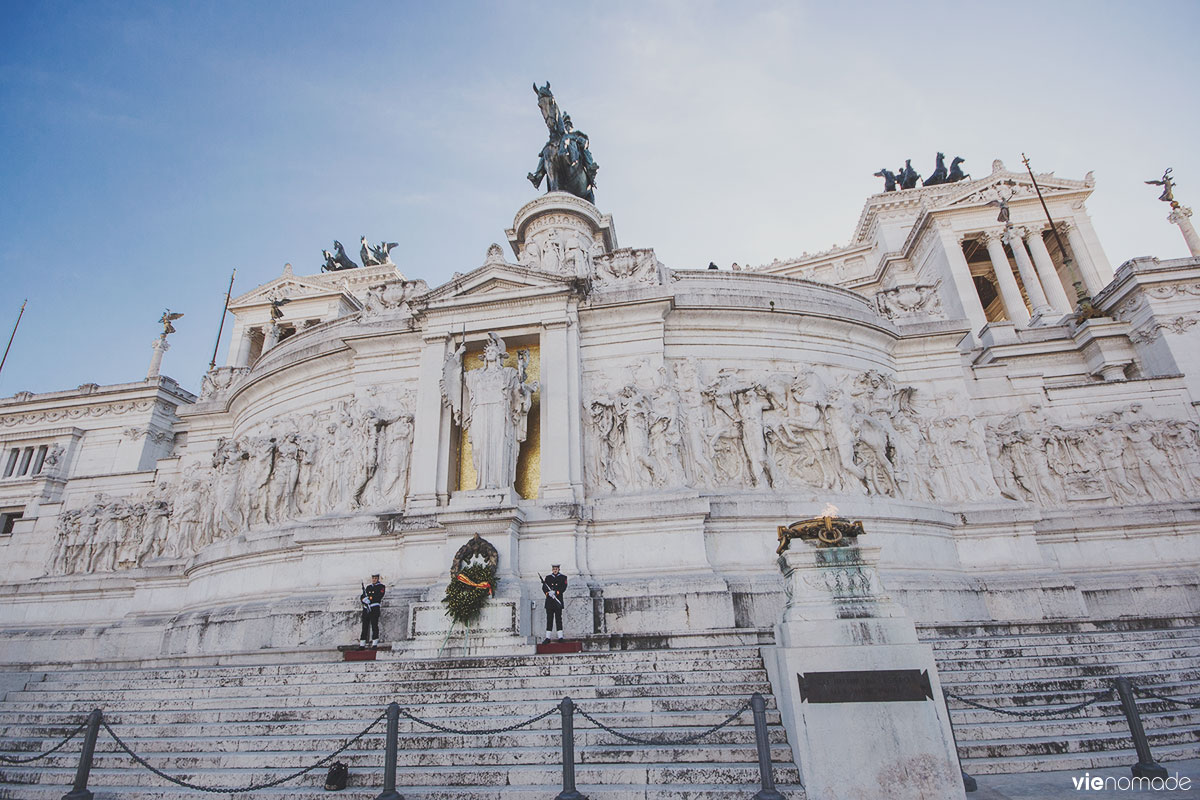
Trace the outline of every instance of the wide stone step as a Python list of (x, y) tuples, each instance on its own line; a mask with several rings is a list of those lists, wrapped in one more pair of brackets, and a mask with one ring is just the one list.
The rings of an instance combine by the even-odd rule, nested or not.
[(60, 670), (47, 672), (45, 680), (67, 683), (95, 684), (110, 681), (120, 684), (139, 681), (202, 680), (207, 684), (226, 681), (246, 682), (258, 679), (285, 680), (315, 675), (331, 681), (346, 676), (383, 673), (392, 676), (409, 676), (429, 680), (490, 677), (498, 673), (519, 677), (539, 675), (613, 674), (651, 670), (678, 671), (722, 671), (742, 669), (762, 669), (762, 662), (756, 650), (732, 655), (692, 651), (686, 656), (662, 656), (656, 651), (647, 658), (592, 657), (587, 654), (571, 654), (527, 657), (517, 664), (467, 663), (458, 667), (452, 662), (428, 662), (387, 658), (383, 653), (374, 662), (327, 662), (229, 667), (211, 666), (127, 669)]
[[(354, 693), (357, 700), (383, 705), (406, 696), (421, 697), (422, 705), (448, 702), (478, 705), (496, 702), (557, 703), (563, 695), (559, 686), (559, 693), (550, 694), (549, 687), (517, 688), (491, 691), (483, 690), (446, 690), (434, 689), (418, 692), (409, 691), (405, 686), (386, 694)], [(571, 686), (572, 697), (582, 702), (593, 699), (710, 695), (717, 689), (722, 695), (748, 698), (755, 692), (767, 694), (772, 690), (766, 679), (761, 681), (720, 684), (663, 684), (645, 687), (633, 686)], [(149, 711), (159, 708), (196, 709), (245, 708), (263, 706), (266, 696), (257, 695), (209, 698), (185, 696), (157, 699), (134, 696), (114, 698), (115, 704), (127, 710)], [(51, 710), (87, 711), (99, 704), (105, 705), (111, 696), (100, 694), (92, 697), (64, 698), (60, 703), (49, 697), (11, 703), (12, 708), (23, 711)], [(302, 696), (278, 695), (285, 702), (284, 707), (305, 708), (344, 704), (348, 694), (314, 694)]]
[[(292, 750), (327, 753), (342, 748), (350, 737), (319, 733), (303, 733), (291, 730), (243, 735), (158, 735), (158, 726), (125, 726), (115, 730), (125, 743), (138, 753), (185, 754), (197, 752), (220, 753), (260, 753)], [(501, 734), (474, 735), (434, 733), (430, 731), (401, 731), (397, 742), (401, 750), (455, 748), (556, 747), (561, 746), (561, 730), (556, 728), (541, 730), (524, 729)], [(707, 730), (711, 725), (659, 727), (637, 727), (625, 724), (609, 725), (627, 735), (645, 739), (675, 740), (697, 735)], [(754, 746), (755, 734), (752, 725), (735, 723), (705, 735), (700, 743), (709, 747), (736, 744)], [(63, 737), (26, 736), (21, 738), (4, 738), (0, 753), (12, 756), (30, 755), (45, 752), (60, 742)], [(606, 747), (626, 744), (618, 736), (600, 729), (575, 727), (574, 740), (577, 748)], [(385, 738), (378, 727), (375, 732), (363, 736), (354, 746), (357, 751), (383, 751)], [(768, 728), (768, 739), (772, 744), (787, 745), (786, 735), (781, 726)], [(65, 747), (66, 754), (78, 750), (77, 743)], [(103, 736), (97, 749), (105, 749)]]
[[(952, 713), (957, 741), (961, 744), (971, 741), (982, 741), (1000, 738), (1011, 740), (1052, 735), (1129, 734), (1128, 722), (1118, 709), (1109, 707), (1105, 715), (1056, 718), (1047, 720), (1015, 719), (980, 721), (967, 720), (957, 712)], [(1150, 730), (1191, 725), (1200, 728), (1200, 710), (1190, 711), (1168, 711), (1149, 713), (1143, 710), (1141, 716), (1145, 729)]]
[[(343, 730), (359, 730), (384, 711), (381, 705), (357, 707), (347, 704), (341, 707), (309, 708), (302, 712), (276, 708), (197, 711), (158, 711), (151, 713), (139, 713), (114, 708), (105, 715), (111, 725), (125, 724), (178, 725), (186, 726), (259, 724), (263, 725), (326, 724), (331, 721), (341, 722)], [(656, 720), (667, 714), (676, 714), (696, 725), (708, 720), (715, 724), (734, 712), (745, 698), (691, 696), (687, 697), (622, 698), (590, 701), (580, 707), (595, 716), (626, 715), (629, 720), (652, 714)], [(423, 720), (442, 720), (444, 724), (466, 729), (504, 727), (537, 715), (551, 707), (539, 705), (535, 708), (527, 703), (487, 704), (487, 715), (480, 715), (478, 709), (452, 705), (408, 707), (409, 712)], [(49, 726), (68, 731), (84, 721), (86, 714), (76, 711), (47, 710), (31, 713), (0, 712), (0, 726), (7, 727), (28, 725)], [(773, 720), (778, 717), (774, 696), (765, 697), (768, 719)], [(552, 717), (535, 724), (546, 726), (555, 724)], [(401, 717), (400, 727), (418, 724)]]
[[(581, 786), (589, 800), (744, 800), (755, 793), (759, 786), (682, 785), (673, 787), (654, 787), (615, 784), (603, 786)], [(555, 787), (535, 786), (508, 786), (494, 789), (456, 788), (453, 795), (454, 800), (546, 800), (554, 796)], [(213, 797), (210, 793), (121, 786), (96, 792), (96, 800), (182, 800), (186, 798)], [(329, 793), (317, 787), (259, 791), (252, 794), (223, 795), (234, 800), (285, 798), (289, 800), (329, 800)], [(17, 793), (11, 793), (0, 784), (0, 800), (58, 800), (70, 787), (25, 786)], [(406, 800), (446, 800), (447, 795), (443, 789), (426, 787), (400, 787)], [(383, 787), (357, 788), (351, 786), (338, 794), (339, 800), (374, 800)], [(780, 785), (779, 789), (791, 800), (805, 800), (802, 787)]]
[[(272, 736), (324, 737), (340, 746), (364, 728), (369, 721), (337, 718), (326, 721), (308, 719), (261, 722), (203, 722), (179, 721), (171, 723), (139, 721), (138, 717), (119, 718), (110, 716), (106, 718), (119, 736), (133, 740), (149, 738), (177, 737), (185, 740), (222, 738), (234, 743)], [(643, 730), (674, 730), (696, 732), (710, 728), (726, 720), (730, 714), (704, 711), (607, 712), (592, 709), (589, 713), (611, 728), (633, 735)], [(39, 752), (61, 741), (74, 727), (33, 723), (28, 725), (9, 726), (0, 742), (0, 753), (12, 750)], [(460, 730), (492, 730), (506, 727), (522, 721), (528, 717), (473, 717), (460, 713), (455, 715), (430, 715), (430, 720)], [(538, 735), (557, 736), (561, 725), (558, 716), (552, 716), (507, 734), (485, 735), (470, 733), (454, 733), (447, 736), (481, 738), (496, 746), (503, 746), (506, 737)], [(432, 732), (429, 727), (401, 717), (398, 728), (402, 736), (416, 735), (427, 736)], [(769, 709), (765, 715), (771, 737), (782, 735), (779, 712)], [(721, 737), (731, 731), (740, 731), (750, 724), (750, 714), (745, 714), (712, 736)], [(586, 720), (578, 719), (576, 731), (578, 736), (591, 736), (594, 730)], [(33, 741), (43, 742), (42, 746), (27, 744)]]
[(925, 627), (918, 632), (921, 640), (937, 649), (951, 649), (968, 647), (1020, 646), (1048, 643), (1065, 646), (1109, 642), (1150, 643), (1160, 643), (1167, 640), (1189, 639), (1200, 640), (1200, 627), (1178, 627), (1128, 631), (1101, 630), (1093, 631), (1077, 631), (1053, 633), (1020, 633), (982, 634), (966, 636), (940, 636)]
[[(545, 688), (560, 690), (563, 684), (563, 676), (497, 677), (472, 680), (453, 679), (416, 681), (385, 676), (372, 676), (355, 682), (274, 681), (257, 684), (216, 685), (196, 684), (179, 686), (169, 682), (143, 682), (141, 686), (134, 685), (109, 689), (81, 686), (65, 688), (40, 686), (30, 689), (10, 692), (6, 699), (11, 702), (36, 701), (49, 695), (58, 698), (91, 697), (101, 694), (116, 701), (132, 698), (150, 700), (175, 698), (182, 693), (193, 698), (204, 698), (325, 695), (333, 693), (423, 693), (433, 691), (479, 691), (498, 692), (510, 689), (531, 689)], [(764, 669), (721, 672), (656, 672), (645, 674), (588, 674), (570, 677), (572, 686), (607, 687), (623, 687), (696, 686), (737, 683), (766, 683), (766, 670)]]
[[(585, 794), (587, 785), (628, 784), (666, 787), (682, 784), (733, 785), (754, 786), (759, 779), (757, 763), (742, 765), (709, 763), (681, 764), (670, 763), (602, 764), (576, 763), (576, 781)], [(562, 771), (559, 763), (537, 765), (473, 766), (445, 766), (432, 769), (426, 766), (401, 766), (397, 768), (397, 788), (404, 795), (407, 787), (500, 787), (513, 785), (561, 787)], [(233, 770), (196, 768), (169, 772), (174, 778), (207, 788), (232, 789), (266, 783), (285, 777), (294, 769), (259, 769)], [(127, 760), (124, 767), (92, 769), (88, 786), (162, 787), (166, 781)], [(0, 768), (0, 784), (34, 784), (70, 787), (75, 768), (58, 767), (35, 769), (6, 767)], [(796, 784), (800, 782), (798, 769), (785, 764), (774, 764), (773, 770), (778, 784)], [(298, 787), (323, 784), (324, 770), (316, 770), (293, 780)], [(381, 771), (381, 756), (376, 756), (375, 769)]]
[[(1084, 736), (1060, 735), (1023, 738), (1019, 740), (997, 739), (958, 743), (961, 758), (989, 758), (1072, 753), (1089, 753), (1134, 750), (1132, 739), (1127, 730), (1124, 734), (1118, 733), (1093, 734)], [(1200, 754), (1200, 735), (1195, 727), (1190, 725), (1145, 732), (1152, 750), (1161, 745), (1193, 746), (1192, 758)]]
[(1082, 656), (1063, 656), (1007, 657), (988, 660), (940, 661), (937, 665), (937, 673), (948, 675), (956, 681), (975, 679), (963, 677), (975, 672), (996, 674), (1017, 673), (1044, 675), (1052, 675), (1069, 670), (1080, 672), (1097, 669), (1104, 669), (1116, 674), (1145, 672), (1146, 669), (1158, 669), (1174, 667), (1192, 669), (1200, 667), (1200, 648), (1165, 648), (1140, 652), (1105, 653)]
[(376, 662), (326, 661), (223, 666), (211, 665), (117, 669), (101, 668), (52, 671), (50, 675), (79, 681), (118, 679), (123, 675), (132, 678), (147, 676), (163, 679), (194, 677), (216, 678), (260, 675), (277, 676), (317, 674), (329, 671), (386, 669), (401, 672), (427, 673), (433, 676), (483, 676), (523, 669), (541, 669), (566, 667), (570, 670), (601, 666), (604, 671), (616, 671), (622, 667), (642, 669), (669, 669), (676, 665), (685, 669), (690, 665), (709, 669), (727, 660), (735, 664), (749, 661), (752, 666), (762, 667), (758, 647), (699, 648), (645, 651), (588, 652), (547, 656), (496, 656), (453, 659), (403, 659), (382, 653)]
[[(298, 770), (318, 762), (335, 749), (312, 751), (296, 749), (208, 752), (197, 749), (166, 752), (152, 742), (142, 742), (140, 747), (126, 741), (127, 745), (149, 763), (166, 772), (211, 769), (249, 770), (274, 768)], [(561, 741), (534, 747), (513, 739), (501, 747), (465, 746), (438, 747), (435, 743), (409, 739), (396, 755), (401, 766), (441, 769), (445, 767), (543, 765), (561, 762)], [(674, 746), (664, 744), (657, 746), (611, 742), (580, 747), (577, 741), (576, 760), (582, 764), (615, 764), (673, 763), (756, 764), (756, 749), (753, 741), (738, 743), (699, 743)], [(116, 769), (131, 762), (129, 756), (110, 740), (98, 742), (93, 761), (94, 767)], [(352, 769), (368, 767), (381, 762), (384, 751), (382, 740), (375, 749), (349, 749), (337, 757)], [(37, 761), (38, 768), (73, 767), (78, 761), (78, 753), (60, 752)], [(785, 744), (771, 746), (771, 759), (782, 764), (791, 760), (791, 749)]]
[[(1041, 679), (1034, 677), (1019, 681), (1014, 675), (1010, 681), (1002, 677), (992, 681), (980, 681), (965, 683), (946, 682), (942, 685), (951, 693), (967, 695), (972, 693), (972, 687), (986, 685), (990, 695), (1010, 695), (1016, 697), (1032, 695), (1071, 692), (1094, 693), (1114, 687), (1114, 676), (1100, 675), (1080, 675), (1076, 676)], [(1129, 676), (1135, 685), (1150, 686), (1172, 683), (1177, 684), (1200, 683), (1200, 670), (1192, 669), (1178, 670), (1162, 669)]]
[[(972, 775), (1007, 774), (1025, 772), (1080, 771), (1087, 769), (1110, 767), (1131, 767), (1137, 760), (1136, 754), (1131, 745), (1129, 749), (1090, 753), (1044, 754), (1035, 755), (963, 759), (963, 769)], [(1195, 747), (1184, 745), (1168, 745), (1155, 748), (1153, 752), (1156, 759), (1162, 763), (1177, 761), (1196, 757)]]

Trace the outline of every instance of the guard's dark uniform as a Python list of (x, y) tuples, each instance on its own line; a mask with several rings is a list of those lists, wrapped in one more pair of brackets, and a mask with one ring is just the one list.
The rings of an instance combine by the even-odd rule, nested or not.
[(364, 642), (368, 640), (368, 631), (372, 634), (370, 638), (373, 642), (377, 642), (380, 637), (379, 632), (379, 622), (381, 610), (381, 602), (385, 593), (386, 587), (382, 582), (375, 582), (363, 588), (362, 597), (362, 625), (360, 637), (360, 641)]
[[(556, 574), (551, 573), (545, 577), (544, 584), (549, 593), (546, 597), (545, 604), (547, 637), (551, 631), (556, 630), (563, 632), (562, 613), (564, 605), (564, 594), (568, 583), (566, 575), (560, 573)], [(557, 629), (553, 626), (557, 623)]]

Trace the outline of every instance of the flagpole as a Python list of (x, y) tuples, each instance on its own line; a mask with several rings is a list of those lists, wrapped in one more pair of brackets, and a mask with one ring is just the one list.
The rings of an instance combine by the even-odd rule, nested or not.
[(13, 342), (27, 302), (27, 297), (22, 303), (19, 313), (7, 346), (5, 350), (2, 358), (0, 358), (0, 371), (1, 371), (9, 353), (9, 351)]
[[(1030, 161), (1024, 153), (1022, 153), (1022, 160), (1026, 167), (1042, 207), (1051, 231), (1062, 254), (1064, 266), (1069, 269), (1072, 263), (1071, 259), (1048, 209), (1038, 183), (1031, 169)], [(1081, 299), (1084, 295), (1078, 289), (1078, 284), (1076, 284), (1079, 297), (1076, 299)]]
[(215, 363), (223, 330), (224, 321), (226, 317), (231, 296), (231, 292), (236, 274), (236, 269), (234, 269), (231, 275), (218, 332), (218, 334), (214, 348), (213, 355), (209, 365), (210, 369), (215, 368)]

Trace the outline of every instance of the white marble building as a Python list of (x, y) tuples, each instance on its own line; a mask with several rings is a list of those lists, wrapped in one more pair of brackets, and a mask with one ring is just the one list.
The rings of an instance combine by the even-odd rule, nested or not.
[[(653, 635), (664, 641), (769, 641), (783, 606), (783, 581), (775, 558), (776, 526), (820, 513), (828, 502), (864, 524), (889, 592), (917, 622), (1084, 620), (1200, 614), (1200, 326), (1200, 259), (1130, 261), (1113, 271), (1085, 209), (1094, 181), (1039, 176), (1056, 237), (1027, 177), (996, 162), (988, 177), (872, 196), (845, 248), (733, 271), (670, 269), (648, 248), (620, 248), (612, 218), (570, 194), (550, 193), (521, 208), (506, 235), (512, 255), (493, 245), (482, 264), (435, 288), (389, 264), (303, 277), (291, 272), (236, 299), (228, 363), (204, 376), (200, 398), (167, 378), (0, 399), (0, 661), (29, 662), (328, 647), (350, 641), (361, 576), (380, 571), (389, 587), (384, 636), (402, 652), (421, 653), (444, 632), (438, 606), (453, 553), (476, 532), (498, 548), (501, 580), (490, 623), (512, 643), (537, 631), (538, 574), (557, 562), (570, 577), (568, 632)], [(476, 369), (490, 333), (507, 349), (508, 422), (488, 424), (453, 364)], [(476, 486), (480, 474), (516, 474), (511, 486)], [(1076, 313), (1078, 294), (1091, 296), (1092, 315)], [(1009, 225), (996, 221), (998, 199), (1008, 203)]]

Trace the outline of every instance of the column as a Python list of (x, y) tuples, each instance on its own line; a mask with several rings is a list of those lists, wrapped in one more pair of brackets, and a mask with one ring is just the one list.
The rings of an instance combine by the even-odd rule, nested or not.
[(226, 366), (233, 367), (247, 367), (251, 350), (253, 327), (236, 325), (233, 334)]
[[(1027, 295), (1032, 306), (1034, 315), (1040, 316), (1053, 312), (1047, 300), (1046, 294), (1036, 271), (1026, 258), (1024, 262), (1017, 258), (1017, 268)], [(1011, 232), (1010, 228), (1005, 235), (1006, 239)]]
[(997, 280), (997, 284), (1004, 307), (1008, 317), (1016, 326), (1027, 327), (1031, 318), (1026, 307), (999, 236), (993, 232), (984, 232), (981, 237), (987, 248)]
[(1060, 223), (1060, 229), (1065, 229), (1070, 249), (1085, 286), (1089, 294), (1093, 296), (1101, 291), (1107, 283), (1101, 276), (1091, 258), (1086, 244), (1077, 225), (1070, 222)]
[(570, 477), (569, 444), (570, 440), (569, 361), (567, 330), (568, 322), (564, 319), (544, 323), (541, 338), (541, 484), (539, 494), (542, 499), (570, 502), (574, 500)]
[(155, 339), (152, 345), (154, 351), (152, 357), (146, 378), (146, 380), (152, 380), (158, 378), (160, 373), (161, 364), (164, 352), (169, 348), (165, 335), (161, 335)]
[(961, 241), (948, 226), (938, 225), (938, 234), (948, 262), (950, 277), (956, 291), (963, 316), (968, 320), (972, 334), (976, 334), (987, 322), (968, 264), (961, 248)]
[(408, 510), (420, 509), (431, 510), (437, 507), (439, 494), (446, 494), (448, 483), (447, 469), (450, 428), (448, 414), (443, 414), (443, 402), (440, 384), (449, 336), (444, 333), (427, 335), (420, 357), (417, 404), (414, 414), (415, 428), (410, 470), (410, 485)]
[[(1035, 268), (1022, 238), (1026, 231), (1013, 228), (1008, 231), (1008, 246), (1013, 248), (1013, 256), (1016, 260), (1016, 266), (1021, 272), (1021, 281), (1032, 281), (1043, 285), (1039, 293), (1046, 304), (1045, 311), (1055, 311), (1065, 314), (1076, 306), (1062, 289), (1062, 280), (1051, 263), (1049, 273)], [(1027, 282), (1025, 286), (1026, 292), (1030, 286)]]
[(265, 354), (278, 343), (282, 331), (280, 325), (273, 323), (265, 330), (265, 336), (261, 354)]
[(1168, 217), (1168, 221), (1179, 226), (1191, 255), (1195, 257), (1200, 257), (1200, 238), (1190, 220), (1192, 209), (1178, 205), (1175, 205)]
[[(1046, 246), (1042, 234), (1042, 229), (1038, 228), (1026, 229), (1024, 233), (1025, 239), (1039, 275), (1058, 275), (1057, 270)], [(1074, 295), (1073, 288), (1069, 295)]]

